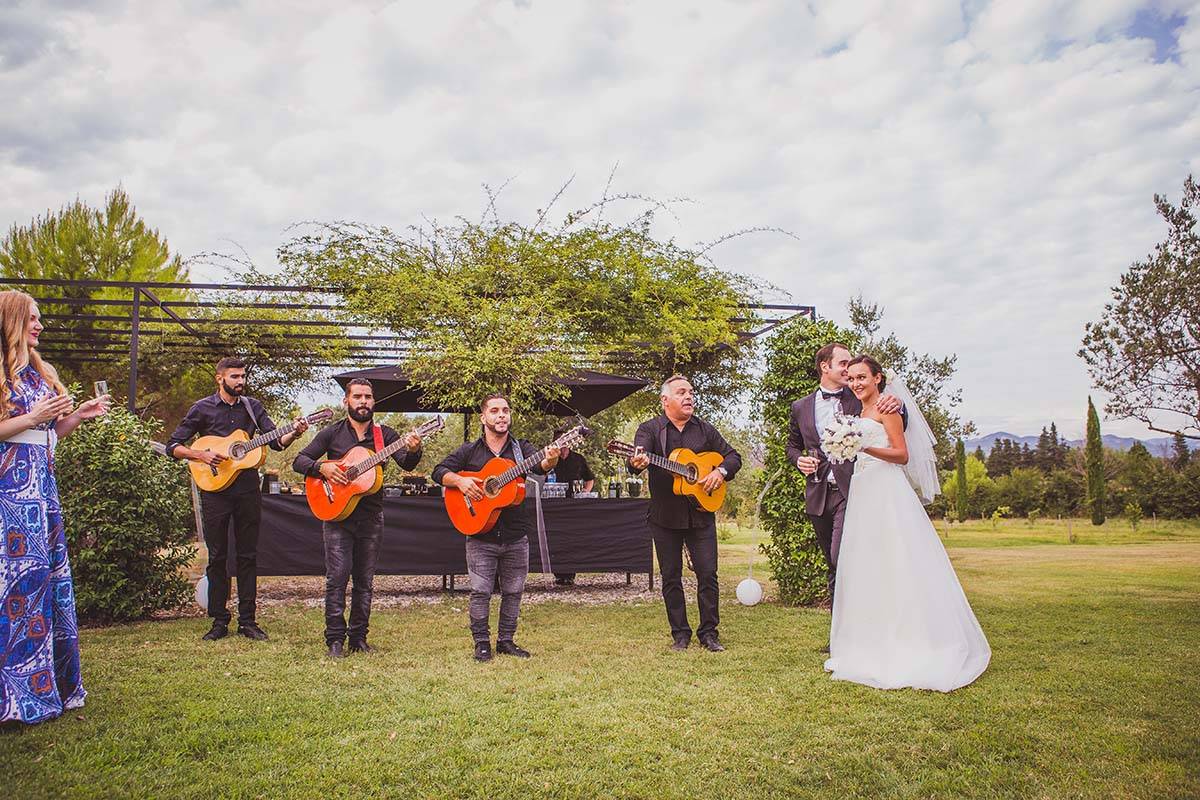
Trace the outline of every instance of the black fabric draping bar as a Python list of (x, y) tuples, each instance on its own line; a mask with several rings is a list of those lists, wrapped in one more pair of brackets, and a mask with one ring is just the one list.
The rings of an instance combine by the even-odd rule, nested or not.
[[(646, 499), (560, 499), (542, 500), (553, 569), (570, 572), (616, 572), (651, 573), (652, 545), (646, 522)], [(447, 575), (466, 574), (465, 537), (452, 527), (440, 497), (385, 497), (384, 501), (385, 525), (376, 574), (407, 575)], [(257, 562), (259, 576), (323, 575), (325, 571), (321, 524), (310, 511), (302, 495), (263, 495)], [(530, 572), (542, 572), (541, 558), (536, 537), (530, 537)], [(527, 501), (532, 513), (532, 498)]]

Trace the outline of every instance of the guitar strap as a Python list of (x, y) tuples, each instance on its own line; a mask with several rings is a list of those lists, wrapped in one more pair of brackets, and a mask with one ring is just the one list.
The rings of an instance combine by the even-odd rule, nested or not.
[(382, 432), (380, 426), (372, 422), (372, 427), (373, 441), (375, 448), (375, 452), (378, 453), (382, 451), (384, 447)]
[(240, 399), (248, 414), (253, 424), (254, 428), (250, 433), (250, 437), (253, 438), (255, 433), (262, 429), (252, 407), (249, 397), (241, 394)]
[[(539, 480), (527, 480), (526, 485), (533, 484), (534, 488), (536, 523), (541, 558), (542, 572), (547, 573), (553, 573), (541, 502), (541, 485)], [(521, 463), (523, 459), (522, 451), (516, 437), (511, 437), (514, 458), (517, 463)]]

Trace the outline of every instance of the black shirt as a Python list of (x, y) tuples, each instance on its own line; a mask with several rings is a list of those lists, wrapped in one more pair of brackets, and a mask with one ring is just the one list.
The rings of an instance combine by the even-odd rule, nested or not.
[[(728, 443), (715, 427), (694, 415), (685, 424), (681, 431), (663, 414), (640, 425), (635, 435), (634, 444), (644, 448), (646, 452), (666, 457), (674, 450), (681, 447), (697, 452), (718, 452), (725, 458), (721, 464), (727, 472), (726, 480), (732, 480), (742, 465), (740, 456)], [(708, 526), (712, 521), (715, 514), (696, 507), (691, 499), (673, 492), (673, 474), (657, 467), (651, 467), (648, 478), (651, 495), (648, 514), (648, 520), (665, 528), (680, 529)]]
[[(506, 437), (504, 448), (498, 453), (493, 453), (483, 436), (473, 442), (464, 444), (451, 453), (433, 470), (432, 480), (440, 485), (446, 473), (476, 472), (483, 468), (487, 462), (496, 457), (517, 461), (512, 446), (513, 436)], [(528, 513), (522, 504), (503, 508), (492, 530), (472, 537), (478, 540), (498, 542), (514, 542), (526, 537), (530, 529)], [(540, 450), (527, 441), (518, 439), (522, 459), (528, 458)], [(539, 462), (531, 468), (530, 472), (540, 475), (544, 473)]]
[[(173, 456), (175, 449), (197, 436), (227, 436), (238, 430), (244, 430), (252, 439), (256, 430), (266, 434), (275, 430), (276, 426), (267, 413), (262, 403), (254, 398), (246, 398), (253, 411), (253, 419), (239, 396), (233, 404), (226, 403), (217, 392), (198, 401), (193, 405), (170, 437), (166, 446), (167, 454)], [(257, 492), (261, 489), (257, 470), (246, 469), (241, 471), (235, 480), (221, 492), (232, 493)], [(269, 443), (271, 448), (281, 452), (285, 449), (278, 439)]]
[[(299, 474), (321, 478), (320, 463), (325, 460), (338, 460), (353, 448), (360, 446), (372, 451), (376, 450), (373, 431), (374, 423), (369, 423), (364, 436), (359, 438), (348, 418), (324, 428), (298, 453), (292, 464), (292, 469)], [(362, 496), (351, 517), (369, 513), (377, 513), (382, 510), (382, 492)], [(402, 448), (392, 455), (393, 460), (404, 470), (410, 470), (416, 467), (421, 457), (421, 448), (411, 452)], [(379, 429), (385, 447), (400, 439), (401, 435), (387, 425), (379, 425)]]
[(594, 476), (584, 457), (573, 449), (566, 457), (560, 459), (553, 471), (556, 482), (567, 483), (578, 480), (585, 481), (594, 480)]

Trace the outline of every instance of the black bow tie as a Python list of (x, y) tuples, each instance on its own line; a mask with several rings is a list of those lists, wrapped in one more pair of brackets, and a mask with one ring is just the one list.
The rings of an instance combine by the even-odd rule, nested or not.
[(829, 399), (836, 398), (841, 399), (844, 395), (844, 390), (840, 389), (834, 392), (826, 392), (823, 388), (820, 392), (822, 399)]

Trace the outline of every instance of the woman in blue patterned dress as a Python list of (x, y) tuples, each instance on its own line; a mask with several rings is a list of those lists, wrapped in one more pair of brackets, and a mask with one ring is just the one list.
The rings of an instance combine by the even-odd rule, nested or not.
[(35, 349), (43, 327), (35, 300), (21, 291), (0, 291), (0, 353), (3, 385), (0, 394), (0, 561), (0, 720), (36, 723), (61, 715), (65, 709), (82, 707), (86, 693), (82, 685), (74, 595), (57, 486), (53, 470), (53, 451), (56, 440), (71, 433), (82, 421), (103, 415), (108, 410), (108, 396), (91, 399), (72, 412), (72, 403), (52, 366), (44, 362)]

